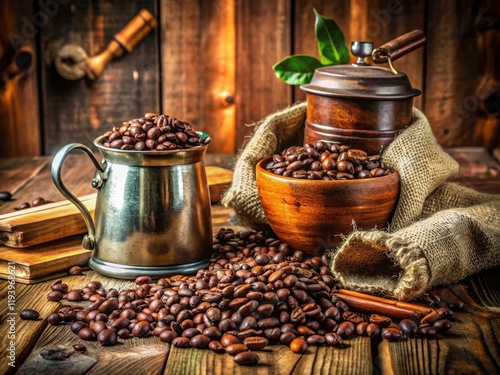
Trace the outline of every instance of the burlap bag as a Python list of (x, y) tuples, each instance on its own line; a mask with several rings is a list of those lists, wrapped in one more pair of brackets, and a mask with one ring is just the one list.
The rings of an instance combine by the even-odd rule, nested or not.
[[(332, 271), (345, 287), (360, 291), (380, 293), (403, 300), (412, 299), (434, 286), (454, 282), (485, 269), (500, 264), (500, 195), (483, 194), (446, 181), (458, 171), (458, 164), (441, 149), (432, 133), (429, 123), (423, 114), (415, 108), (411, 125), (398, 136), (381, 156), (385, 164), (400, 173), (401, 179), (400, 197), (396, 211), (387, 231), (358, 231), (351, 234), (338, 248), (331, 251)], [(281, 120), (286, 119), (284, 129), (299, 129), (303, 124), (305, 109), (303, 105), (287, 109), (267, 117), (260, 123), (251, 140), (242, 151), (235, 166), (235, 180), (223, 200), (224, 205), (234, 208), (245, 226), (260, 227), (266, 223), (255, 183), (255, 165), (259, 160), (272, 154), (280, 136), (291, 134), (281, 131)], [(253, 148), (262, 143), (260, 138), (273, 140), (264, 148)], [(244, 176), (245, 181), (237, 181)]]

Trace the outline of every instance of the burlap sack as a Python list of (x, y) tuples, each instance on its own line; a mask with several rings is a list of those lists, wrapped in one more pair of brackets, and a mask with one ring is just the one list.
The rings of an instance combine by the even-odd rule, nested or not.
[(255, 168), (257, 163), (262, 159), (273, 155), (280, 140), (285, 140), (295, 135), (304, 124), (306, 113), (306, 102), (301, 102), (266, 117), (256, 124), (254, 133), (237, 157), (234, 169), (233, 182), (222, 198), (221, 203), (227, 207), (233, 207), (242, 225), (250, 228), (259, 229), (267, 225), (267, 221), (259, 197), (256, 183)]
[[(458, 164), (441, 149), (432, 133), (430, 125), (423, 114), (415, 108), (411, 125), (398, 136), (381, 156), (385, 164), (401, 174), (401, 188), (399, 202), (388, 231), (360, 231), (352, 233), (338, 248), (331, 251), (332, 271), (346, 288), (368, 292), (378, 292), (403, 300), (412, 299), (434, 286), (457, 281), (487, 268), (500, 264), (500, 196), (482, 194), (446, 181), (458, 171)], [(258, 196), (255, 180), (255, 165), (259, 160), (272, 154), (280, 136), (291, 134), (280, 129), (296, 130), (303, 126), (305, 105), (290, 108), (269, 116), (261, 122), (251, 140), (239, 155), (235, 168), (234, 182), (223, 199), (223, 204), (234, 208), (244, 225), (255, 228), (264, 225), (266, 221)]]

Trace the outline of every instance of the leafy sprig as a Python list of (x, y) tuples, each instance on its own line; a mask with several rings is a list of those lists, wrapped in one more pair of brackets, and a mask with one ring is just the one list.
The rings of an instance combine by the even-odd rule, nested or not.
[(346, 64), (349, 60), (349, 52), (343, 32), (333, 20), (320, 14), (314, 8), (313, 10), (316, 17), (315, 24), (315, 32), (320, 60), (315, 57), (301, 54), (289, 56), (275, 64), (273, 68), (277, 77), (289, 85), (297, 85), (306, 84), (310, 82), (313, 76), (315, 69), (324, 66), (339, 64)]

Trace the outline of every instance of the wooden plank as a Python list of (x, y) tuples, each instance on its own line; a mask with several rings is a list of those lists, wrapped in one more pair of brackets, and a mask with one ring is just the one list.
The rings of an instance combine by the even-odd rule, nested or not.
[(500, 164), (484, 147), (458, 147), (454, 148), (449, 148), (444, 150), (459, 163), (459, 172), (455, 179), (493, 180), (497, 179), (500, 180)]
[[(426, 114), (440, 143), (446, 147), (457, 146), (482, 146), (491, 149), (497, 141), (500, 123), (497, 117), (490, 118), (482, 116), (479, 110), (480, 100), (482, 96), (478, 88), (482, 79), (486, 78), (488, 66), (493, 62), (485, 63), (481, 62), (484, 53), (489, 50), (493, 51), (498, 42), (491, 39), (481, 41), (481, 36), (477, 28), (477, 22), (481, 4), (487, 4), (487, 1), (456, 1), (448, 0), (439, 2), (433, 1), (429, 2), (427, 35), (428, 39), (427, 50), (427, 66), (425, 108)], [(497, 9), (499, 5), (491, 1), (492, 9)], [(499, 69), (496, 63), (495, 71)]]
[(291, 36), (290, 28), (291, 20), (290, 2), (285, 0), (270, 1), (264, 0), (241, 1), (236, 8), (236, 80), (238, 84), (236, 92), (236, 101), (237, 105), (236, 116), (237, 148), (242, 147), (245, 137), (251, 133), (253, 128), (244, 126), (259, 120), (269, 114), (285, 107), (291, 103), (292, 97), (292, 88), (276, 79), (272, 66), (277, 62), (290, 54)]
[[(0, 139), (0, 156), (8, 157), (19, 156), (37, 156), (41, 154), (41, 137), (38, 94), (36, 38), (37, 29), (34, 25), (35, 2), (27, 0), (11, 2), (1, 2), (0, 7), (0, 36), (3, 43), (0, 43), (0, 59), (7, 63), (0, 67), (1, 81), (6, 78), (5, 82), (0, 82), (0, 117), (2, 121), (2, 135)], [(20, 50), (32, 57), (28, 69), (19, 70), (13, 61)], [(15, 75), (9, 76), (16, 71)]]
[(27, 249), (15, 249), (3, 246), (0, 246), (0, 278), (4, 278), (9, 274), (10, 264), (14, 262), (15, 271), (15, 275), (21, 278), (28, 279), (35, 279), (55, 273), (67, 270), (74, 265), (86, 265), (92, 252), (82, 247), (82, 236), (75, 236), (68, 239), (62, 239), (55, 241), (34, 246)]
[(54, 56), (63, 45), (71, 43), (80, 45), (91, 57), (100, 53), (112, 39), (114, 34), (129, 22), (142, 7), (148, 9), (153, 15), (157, 15), (156, 0), (144, 0), (122, 3), (108, 2), (90, 2), (79, 0), (60, 6), (58, 13), (40, 30), (42, 56), (41, 61), (44, 137), (45, 153), (53, 154), (62, 146), (72, 142), (80, 142), (90, 145), (95, 138), (116, 125), (121, 125), (122, 121), (139, 117), (145, 113), (159, 111), (159, 85), (158, 30), (154, 31), (138, 44), (132, 53), (110, 63), (99, 78), (93, 83), (85, 79), (70, 81), (59, 76), (53, 66)]
[(192, 0), (181, 2), (173, 0), (163, 0), (159, 3), (161, 8), (161, 25), (169, 25), (161, 29), (162, 83), (162, 112), (191, 122), (195, 129), (207, 132), (213, 139), (209, 151), (219, 153), (234, 153), (236, 149), (234, 90), (235, 92), (235, 26), (234, 22), (235, 0), (216, 0), (212, 1)]
[(290, 374), (329, 374), (333, 373), (354, 374), (372, 374), (372, 359), (370, 345), (370, 339), (360, 337), (350, 340), (346, 340), (347, 344), (344, 348), (321, 347), (310, 346), (305, 354), (295, 354), (285, 345), (271, 345), (261, 350), (256, 351), (260, 358), (258, 365), (254, 367), (240, 366), (234, 363), (233, 357), (227, 354), (220, 355), (204, 350), (171, 348), (166, 366), (163, 374), (217, 374), (221, 373), (228, 374), (275, 374), (279, 375)]
[(455, 313), (454, 318), (455, 322), (450, 331), (444, 336), (437, 339), (410, 339), (404, 342), (390, 343), (384, 340), (379, 344), (378, 351), (386, 356), (390, 356), (391, 361), (385, 363), (390, 368), (383, 368), (382, 373), (426, 374), (447, 373), (490, 374), (500, 372), (500, 364), (499, 360), (500, 346), (495, 330), (498, 325), (498, 319), (496, 315), (475, 311), (470, 311), (466, 313)]

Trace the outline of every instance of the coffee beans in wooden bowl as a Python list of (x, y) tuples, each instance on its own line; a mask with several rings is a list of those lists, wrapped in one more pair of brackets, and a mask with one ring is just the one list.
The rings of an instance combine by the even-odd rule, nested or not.
[(256, 181), (260, 200), (267, 220), (278, 237), (295, 249), (304, 251), (311, 255), (319, 255), (327, 249), (335, 247), (342, 239), (342, 235), (347, 235), (357, 228), (365, 230), (386, 228), (392, 218), (399, 196), (399, 174), (388, 170), (381, 162), (379, 155), (369, 156), (364, 151), (333, 143), (317, 142), (316, 145), (307, 144), (302, 147), (293, 146), (274, 156), (260, 161), (256, 167)]
[[(409, 304), (395, 307), (388, 303), (367, 300), (360, 305), (360, 294), (352, 296), (337, 285), (323, 257), (306, 257), (302, 251), (291, 251), (288, 245), (276, 238), (267, 237), (261, 232), (248, 230), (236, 232), (230, 229), (222, 229), (215, 235), (213, 249), (216, 254), (207, 269), (201, 269), (193, 276), (178, 275), (153, 281), (146, 275), (137, 278), (134, 285), (119, 291), (115, 289), (104, 289), (100, 281), (95, 280), (65, 293), (79, 293), (84, 301), (61, 309), (47, 318), (50, 324), (70, 324), (71, 330), (83, 340), (96, 341), (103, 345), (114, 345), (123, 340), (155, 336), (161, 341), (182, 348), (209, 349), (216, 353), (227, 353), (234, 357), (235, 363), (242, 365), (259, 365), (259, 351), (267, 345), (277, 344), (288, 345), (295, 353), (307, 353), (309, 346), (329, 346), (344, 347), (342, 342), (358, 335), (379, 339), (383, 337), (392, 341), (405, 340), (412, 336), (426, 337), (445, 332), (451, 326), (444, 311), (439, 313), (440, 320), (422, 325), (420, 319), (428, 321), (433, 310), (425, 306)], [(346, 302), (350, 296), (358, 303), (356, 311)], [(60, 289), (61, 282), (55, 282), (51, 289)], [(382, 322), (384, 327), (370, 321)]]
[(203, 146), (210, 142), (210, 136), (200, 137), (200, 133), (193, 130), (191, 124), (187, 122), (164, 114), (160, 115), (153, 113), (146, 113), (143, 117), (123, 122), (121, 127), (115, 127), (105, 133), (100, 140), (101, 144), (105, 147), (121, 150), (150, 151), (164, 151), (184, 149)]
[(275, 154), (272, 159), (268, 163), (264, 165), (265, 169), (282, 176), (302, 179), (315, 180), (349, 180), (357, 178), (362, 179), (385, 176), (392, 172), (384, 166), (380, 159), (380, 155), (369, 155), (363, 150), (351, 148), (346, 145), (341, 145), (334, 143), (329, 143), (322, 141), (318, 141), (315, 145), (311, 144), (306, 144), (302, 147), (298, 146), (292, 146), (286, 149), (280, 154)]

